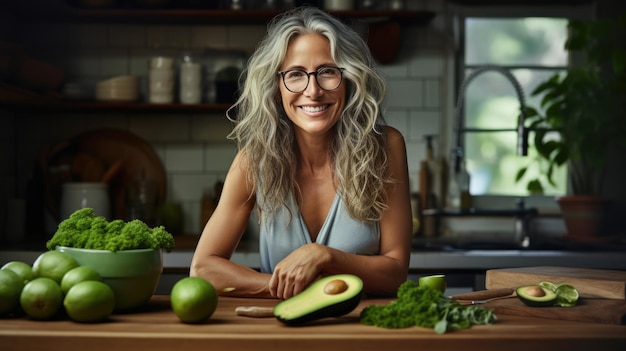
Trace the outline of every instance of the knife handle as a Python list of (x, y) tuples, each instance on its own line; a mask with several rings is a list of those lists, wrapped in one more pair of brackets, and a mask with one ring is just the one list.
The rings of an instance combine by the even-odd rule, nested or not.
[(512, 288), (498, 288), (496, 289), (481, 290), (467, 293), (458, 294), (450, 296), (451, 299), (458, 300), (485, 300), (498, 297), (502, 297), (512, 295), (516, 290)]

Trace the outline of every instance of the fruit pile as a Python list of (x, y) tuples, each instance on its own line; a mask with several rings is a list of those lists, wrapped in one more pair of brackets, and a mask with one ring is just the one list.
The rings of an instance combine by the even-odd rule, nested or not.
[(34, 320), (49, 320), (60, 316), (64, 311), (71, 320), (86, 323), (104, 321), (112, 314), (115, 304), (115, 297), (111, 288), (103, 282), (100, 274), (90, 267), (86, 266), (80, 266), (76, 260), (68, 254), (54, 250), (43, 252), (37, 257), (32, 266), (22, 261), (10, 261), (0, 268), (0, 317), (23, 314)]

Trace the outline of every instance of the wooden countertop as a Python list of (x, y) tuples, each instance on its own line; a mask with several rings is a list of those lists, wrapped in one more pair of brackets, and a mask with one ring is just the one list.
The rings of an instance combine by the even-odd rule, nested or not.
[(253, 318), (236, 316), (234, 311), (236, 306), (273, 306), (278, 300), (254, 299), (220, 298), (218, 308), (213, 316), (205, 324), (191, 325), (181, 323), (170, 308), (168, 296), (155, 296), (141, 312), (129, 314), (114, 314), (107, 323), (82, 324), (63, 319), (52, 321), (34, 321), (23, 318), (0, 318), (0, 348), (4, 351), (22, 350), (35, 351), (76, 350), (101, 351), (147, 350), (153, 351), (168, 350), (190, 351), (195, 350), (259, 351), (306, 350), (409, 350), (502, 350), (511, 351), (568, 350), (622, 350), (626, 342), (626, 326), (587, 323), (504, 315), (498, 315), (499, 320), (495, 325), (475, 326), (469, 329), (438, 335), (431, 329), (414, 327), (394, 330), (361, 325), (358, 320), (360, 310), (367, 305), (377, 303), (387, 303), (388, 300), (363, 300), (356, 310), (341, 318), (325, 319), (302, 327), (288, 327), (273, 318)]

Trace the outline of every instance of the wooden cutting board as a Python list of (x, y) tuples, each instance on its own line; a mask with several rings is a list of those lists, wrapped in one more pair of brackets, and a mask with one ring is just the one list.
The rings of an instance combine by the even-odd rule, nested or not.
[(626, 301), (613, 299), (581, 299), (577, 305), (572, 307), (528, 307), (516, 297), (505, 299), (491, 301), (481, 306), (486, 308), (493, 309), (496, 316), (501, 315), (509, 315), (564, 320), (586, 322), (609, 324), (626, 325)]
[(507, 288), (516, 288), (521, 286), (537, 284), (542, 281), (549, 281), (558, 284), (569, 284), (575, 287), (583, 298), (587, 298), (626, 299), (626, 271), (549, 266), (539, 266), (535, 267), (528, 267), (486, 270), (486, 289)]

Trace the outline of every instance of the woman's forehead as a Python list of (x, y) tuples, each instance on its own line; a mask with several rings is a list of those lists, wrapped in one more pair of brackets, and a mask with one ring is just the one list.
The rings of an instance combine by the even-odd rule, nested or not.
[(300, 67), (305, 68), (318, 67), (321, 65), (335, 64), (332, 58), (330, 47), (330, 41), (323, 35), (315, 33), (299, 34), (290, 40), (285, 57), (283, 61), (283, 68), (290, 67)]

